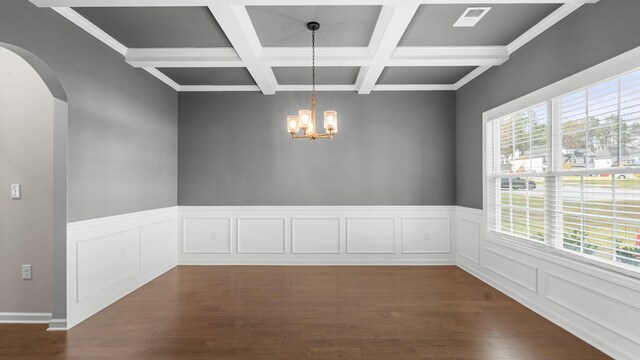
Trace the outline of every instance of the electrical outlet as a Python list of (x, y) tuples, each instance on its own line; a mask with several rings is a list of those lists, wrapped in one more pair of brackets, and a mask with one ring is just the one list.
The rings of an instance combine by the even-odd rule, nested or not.
[(23, 264), (21, 268), (22, 270), (22, 279), (24, 280), (28, 280), (32, 279), (32, 265), (30, 264)]
[(11, 184), (11, 199), (21, 199), (21, 185), (19, 184)]
[(430, 233), (428, 232), (424, 232), (424, 239), (425, 241), (429, 241), (430, 239)]

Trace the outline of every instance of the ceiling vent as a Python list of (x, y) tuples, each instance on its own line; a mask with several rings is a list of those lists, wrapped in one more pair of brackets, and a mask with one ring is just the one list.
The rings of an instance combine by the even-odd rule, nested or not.
[(467, 8), (453, 26), (456, 27), (473, 27), (487, 14), (491, 7), (471, 7)]

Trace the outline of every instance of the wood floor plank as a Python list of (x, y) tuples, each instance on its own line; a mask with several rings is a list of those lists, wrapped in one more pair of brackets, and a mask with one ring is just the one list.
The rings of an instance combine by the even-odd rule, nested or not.
[(0, 359), (163, 359), (345, 359), (393, 359), (532, 360), (609, 359), (606, 355), (456, 267), (350, 267), (180, 266), (166, 273), (67, 332), (47, 332), (45, 325), (0, 325)]

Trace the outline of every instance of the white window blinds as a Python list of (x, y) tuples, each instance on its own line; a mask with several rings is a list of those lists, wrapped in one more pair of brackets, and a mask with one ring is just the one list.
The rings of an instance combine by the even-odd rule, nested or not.
[(493, 195), (492, 207), (493, 211), (491, 215), (494, 219), (492, 229), (498, 232), (536, 241), (544, 241), (544, 179), (543, 175), (548, 165), (548, 111), (546, 102), (495, 120), (491, 122), (492, 135), (495, 146), (492, 150), (493, 164), (490, 171), (491, 191)]
[(640, 267), (640, 70), (558, 97), (500, 118), (490, 120), (486, 123), (488, 220), (489, 230), (496, 234), (524, 239), (621, 266)]

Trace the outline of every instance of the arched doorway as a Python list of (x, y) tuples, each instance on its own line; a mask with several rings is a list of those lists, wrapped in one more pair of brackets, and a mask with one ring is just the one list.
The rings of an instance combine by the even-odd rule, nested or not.
[[(29, 51), (0, 41), (0, 161), (0, 191), (6, 191), (6, 195), (0, 197), (0, 246), (4, 248), (0, 257), (0, 272), (5, 274), (0, 280), (0, 294), (0, 312), (21, 314), (26, 317), (17, 321), (31, 322), (51, 316), (50, 329), (66, 329), (66, 266), (67, 178), (67, 95), (51, 68)], [(24, 264), (31, 265), (32, 279), (23, 280), (20, 273)], [(20, 184), (21, 196), (8, 197), (11, 184)]]

